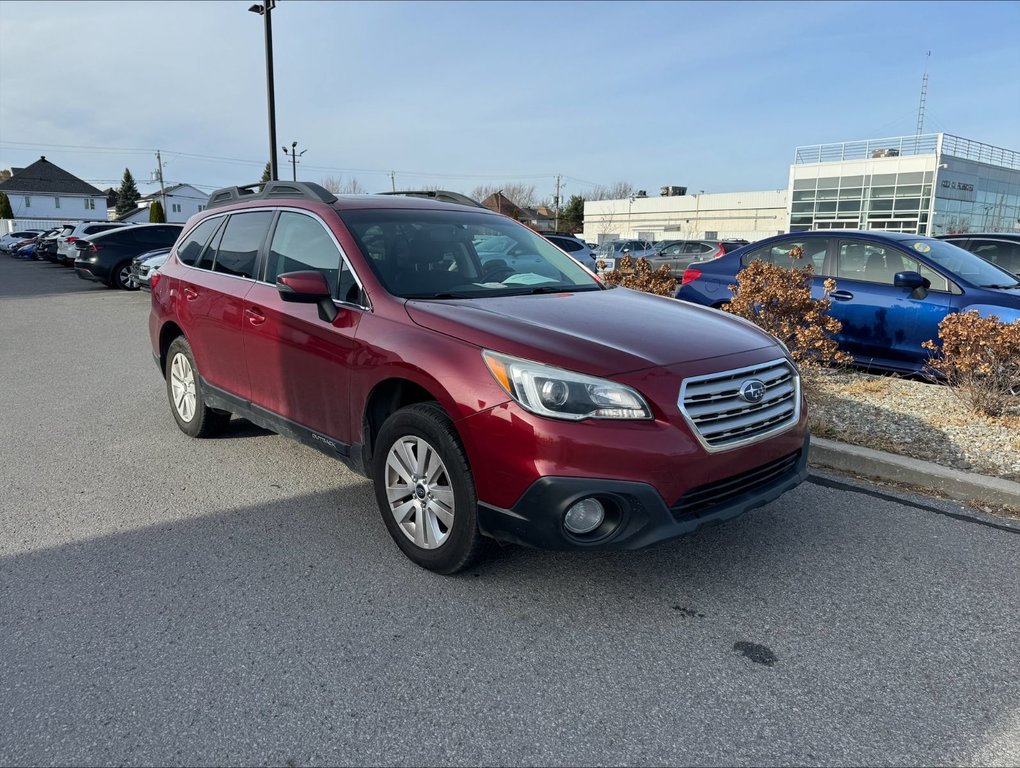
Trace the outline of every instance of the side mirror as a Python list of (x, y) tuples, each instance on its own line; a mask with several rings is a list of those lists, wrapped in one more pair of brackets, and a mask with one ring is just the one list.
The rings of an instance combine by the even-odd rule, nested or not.
[(909, 289), (913, 298), (918, 299), (923, 299), (928, 293), (931, 283), (927, 278), (925, 278), (917, 272), (911, 271), (898, 272), (894, 276), (894, 287)]
[(317, 304), (319, 317), (324, 321), (332, 323), (338, 315), (338, 310), (333, 301), (330, 289), (322, 273), (315, 271), (296, 271), (282, 274), (277, 277), (276, 286), (282, 300), (287, 302)]

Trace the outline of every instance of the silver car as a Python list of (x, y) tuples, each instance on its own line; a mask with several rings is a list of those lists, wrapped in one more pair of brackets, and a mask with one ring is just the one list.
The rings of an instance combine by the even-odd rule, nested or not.
[(649, 258), (655, 254), (654, 246), (650, 241), (629, 239), (607, 241), (599, 245), (594, 252), (596, 262), (604, 272), (615, 270), (617, 260), (625, 256), (629, 256), (633, 259)]
[(149, 291), (152, 275), (165, 263), (169, 256), (171, 248), (162, 248), (143, 253), (133, 259), (129, 268), (128, 282), (134, 287)]

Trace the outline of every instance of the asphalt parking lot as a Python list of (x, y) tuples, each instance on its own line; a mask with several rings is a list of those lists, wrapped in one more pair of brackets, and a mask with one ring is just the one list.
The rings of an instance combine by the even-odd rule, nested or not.
[(146, 335), (148, 294), (117, 292), (80, 280), (69, 269), (0, 257), (0, 442), (0, 765), (645, 765), (902, 764), (1017, 765), (1020, 761), (1020, 568), (1020, 522), (957, 514), (958, 506), (821, 474), (777, 502), (731, 523), (639, 553), (602, 555), (546, 553), (513, 547), (459, 578), (435, 576), (406, 561), (385, 532), (368, 482), (317, 452), (237, 420), (225, 437), (206, 441), (189, 440), (174, 425)]

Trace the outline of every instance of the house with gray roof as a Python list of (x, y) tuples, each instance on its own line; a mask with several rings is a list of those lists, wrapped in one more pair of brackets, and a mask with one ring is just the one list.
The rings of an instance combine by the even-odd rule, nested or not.
[(184, 223), (193, 215), (207, 207), (209, 198), (208, 194), (191, 185), (182, 183), (167, 186), (163, 192), (157, 191), (139, 198), (136, 209), (119, 216), (115, 220), (139, 223), (149, 223), (149, 207), (155, 201), (159, 200), (164, 209), (165, 218), (167, 223)]
[(45, 228), (59, 223), (87, 221), (106, 221), (108, 217), (107, 197), (105, 193), (54, 164), (43, 157), (24, 168), (12, 168), (12, 177), (0, 183), (0, 192), (7, 194), (14, 216), (13, 225), (20, 227)]

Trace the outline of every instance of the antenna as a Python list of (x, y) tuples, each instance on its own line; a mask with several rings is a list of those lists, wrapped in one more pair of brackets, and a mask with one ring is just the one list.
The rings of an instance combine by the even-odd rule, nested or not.
[(916, 135), (920, 136), (923, 131), (925, 106), (926, 102), (926, 97), (928, 78), (928, 64), (930, 59), (931, 51), (929, 50), (926, 55), (925, 67), (922, 81), (920, 97)]

